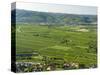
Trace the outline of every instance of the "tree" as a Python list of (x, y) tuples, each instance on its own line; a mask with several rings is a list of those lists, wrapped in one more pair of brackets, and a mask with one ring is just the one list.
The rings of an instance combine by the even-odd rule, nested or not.
[(88, 52), (93, 52), (97, 53), (97, 41), (95, 40), (91, 40), (88, 44)]

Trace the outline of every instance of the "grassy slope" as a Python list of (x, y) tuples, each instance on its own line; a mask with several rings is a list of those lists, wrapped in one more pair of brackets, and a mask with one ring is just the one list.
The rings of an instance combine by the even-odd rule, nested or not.
[[(73, 27), (69, 26), (58, 26), (60, 27), (55, 26), (48, 29), (48, 27), (46, 26), (30, 25), (17, 25), (17, 30), (16, 39), (17, 53), (28, 53), (28, 52), (30, 53), (34, 51), (34, 50), (39, 52), (41, 56), (57, 57), (61, 57), (65, 59), (64, 60), (71, 62), (77, 62), (87, 64), (96, 64), (96, 54), (94, 53), (89, 53), (87, 52), (88, 44), (89, 41), (96, 39), (96, 33), (95, 31), (89, 32), (74, 32), (79, 29), (81, 28), (78, 26)], [(62, 43), (63, 39), (64, 40), (66, 39), (70, 41), (67, 43)], [(39, 35), (39, 36), (37, 35), (38, 33)], [(20, 32), (19, 30), (20, 28)], [(89, 27), (88, 28), (89, 30)]]

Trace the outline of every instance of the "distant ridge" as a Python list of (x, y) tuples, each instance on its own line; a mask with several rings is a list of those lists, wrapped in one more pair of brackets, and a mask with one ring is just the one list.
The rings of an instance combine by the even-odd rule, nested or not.
[[(17, 9), (13, 10), (12, 9), (12, 13), (13, 15), (15, 10), (16, 12), (16, 22), (19, 23), (35, 23), (50, 24), (59, 24), (70, 25), (85, 24), (96, 24), (97, 22), (97, 15), (86, 15), (72, 14), (59, 13), (45, 12), (32, 11)], [(11, 16), (12, 18), (13, 19), (13, 16)], [(13, 22), (13, 20), (11, 21)]]

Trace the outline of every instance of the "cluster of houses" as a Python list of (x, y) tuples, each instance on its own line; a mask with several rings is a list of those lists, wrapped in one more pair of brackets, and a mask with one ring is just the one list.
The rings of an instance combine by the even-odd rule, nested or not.
[[(44, 63), (30, 62), (16, 62), (16, 72), (33, 72), (48, 71), (53, 71), (58, 69), (58, 68), (62, 70), (77, 69), (91, 68), (95, 68), (98, 66), (94, 65), (90, 66), (92, 67), (86, 67), (86, 65), (84, 64), (77, 63), (71, 62), (67, 63), (69, 62), (65, 62), (63, 58), (48, 58), (45, 56), (44, 55), (44, 60), (41, 62), (45, 61)], [(40, 54), (36, 52), (32, 52), (34, 53), (31, 53), (27, 54), (29, 53), (25, 54), (17, 54), (16, 56), (20, 58), (26, 58), (24, 59), (28, 58), (31, 58), (32, 56), (36, 56)], [(58, 60), (63, 61), (64, 61), (64, 62), (60, 64), (59, 62), (53, 62)], [(47, 64), (47, 61), (51, 61), (49, 60), (53, 60), (55, 61), (49, 62)]]

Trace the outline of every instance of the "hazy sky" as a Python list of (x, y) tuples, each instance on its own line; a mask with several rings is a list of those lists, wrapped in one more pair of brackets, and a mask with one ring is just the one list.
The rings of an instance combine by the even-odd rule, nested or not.
[(16, 8), (19, 9), (29, 10), (36, 11), (49, 12), (59, 13), (63, 13), (76, 14), (83, 14), (96, 15), (97, 13), (97, 7), (91, 6), (84, 6), (72, 5), (68, 5), (56, 4), (52, 4), (38, 3), (29, 3), (21, 2), (17, 2), (16, 4)]

